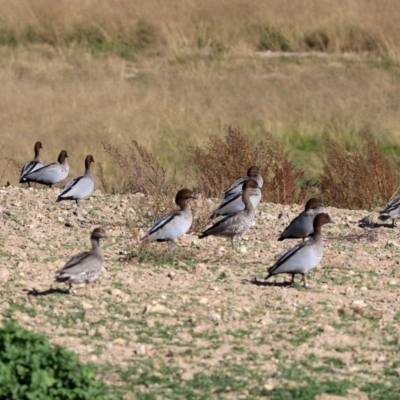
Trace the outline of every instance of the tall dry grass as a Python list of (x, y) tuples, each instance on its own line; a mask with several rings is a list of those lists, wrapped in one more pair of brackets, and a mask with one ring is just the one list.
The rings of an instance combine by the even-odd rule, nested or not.
[[(163, 49), (168, 52), (177, 52), (202, 49), (213, 52), (231, 50), (280, 48), (282, 41), (287, 44), (287, 49), (298, 51), (310, 49), (333, 51), (360, 51), (371, 50), (387, 54), (397, 54), (400, 46), (400, 3), (396, 0), (306, 0), (302, 1), (284, 0), (261, 1), (257, 0), (207, 0), (199, 2), (188, 0), (150, 0), (146, 1), (116, 0), (62, 0), (55, 2), (51, 0), (0, 0), (0, 42), (14, 43), (40, 42), (59, 45), (78, 42), (105, 47), (109, 44), (128, 44), (142, 48)], [(130, 52), (126, 48), (121, 52)]]
[[(314, 176), (321, 166), (317, 153), (323, 149), (322, 133), (327, 131), (347, 142), (363, 126), (370, 125), (373, 130), (382, 136), (383, 142), (400, 145), (399, 131), (400, 121), (400, 76), (396, 65), (386, 68), (377, 62), (341, 59), (302, 59), (292, 62), (252, 57), (244, 58), (226, 57), (220, 60), (190, 60), (184, 63), (168, 63), (163, 60), (146, 59), (132, 64), (113, 56), (102, 58), (72, 54), (60, 54), (52, 48), (40, 47), (33, 50), (18, 48), (13, 50), (3, 49), (0, 54), (0, 84), (2, 88), (0, 99), (0, 139), (9, 155), (21, 164), (33, 157), (33, 143), (40, 139), (44, 146), (42, 156), (46, 162), (53, 162), (62, 148), (70, 154), (71, 175), (82, 174), (84, 157), (90, 153), (102, 164), (110, 189), (118, 190), (122, 174), (105, 153), (100, 141), (120, 145), (126, 140), (136, 140), (153, 152), (162, 165), (176, 170), (180, 179), (184, 176), (183, 166), (188, 146), (203, 146), (207, 134), (223, 136), (227, 124), (240, 128), (253, 140), (262, 140), (264, 131), (272, 132), (281, 142), (294, 162)], [(4, 179), (16, 185), (19, 171), (9, 169)]]
[[(82, 173), (84, 156), (92, 153), (102, 166), (100, 173), (108, 190), (120, 190), (124, 174), (104, 151), (101, 141), (119, 146), (126, 141), (136, 140), (155, 155), (156, 159), (169, 171), (176, 170), (180, 181), (186, 176), (183, 168), (188, 146), (203, 146), (209, 135), (223, 136), (226, 125), (231, 124), (247, 134), (254, 141), (264, 140), (263, 132), (272, 132), (292, 158), (309, 175), (316, 176), (321, 166), (318, 154), (323, 148), (322, 132), (330, 132), (344, 142), (354, 140), (354, 133), (366, 125), (378, 133), (386, 146), (399, 145), (400, 107), (400, 76), (397, 63), (400, 46), (400, 3), (394, 0), (344, 0), (340, 2), (321, 0), (291, 1), (226, 0), (195, 2), (186, 0), (133, 2), (128, 0), (66, 0), (10, 1), (0, 0), (0, 84), (3, 92), (0, 98), (0, 141), (6, 145), (4, 151), (20, 165), (32, 157), (34, 141), (41, 140), (44, 147), (42, 156), (46, 162), (53, 162), (62, 148), (68, 150), (72, 176)], [(281, 48), (287, 45), (290, 51), (322, 50), (332, 54), (326, 57), (269, 58), (256, 55), (256, 49)], [(17, 184), (18, 168), (8, 169), (0, 184), (8, 181)], [(349, 57), (339, 55), (347, 51), (360, 53)], [(4, 168), (4, 159), (0, 159), (0, 171)]]

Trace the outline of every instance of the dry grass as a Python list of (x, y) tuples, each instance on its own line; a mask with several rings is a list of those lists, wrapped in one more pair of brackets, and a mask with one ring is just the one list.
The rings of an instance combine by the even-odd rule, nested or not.
[(356, 209), (368, 209), (374, 206), (384, 204), (398, 191), (399, 180), (398, 167), (390, 160), (384, 156), (376, 141), (370, 132), (361, 132), (358, 137), (362, 142), (358, 148), (354, 150), (348, 150), (331, 138), (326, 138), (326, 149), (323, 170), (321, 174), (321, 191), (324, 199), (329, 205), (342, 208)]
[[(71, 176), (81, 175), (83, 158), (92, 153), (103, 169), (97, 168), (99, 185), (107, 181), (109, 191), (120, 191), (124, 177), (105, 154), (101, 141), (117, 146), (135, 140), (152, 152), (159, 163), (171, 171), (176, 169), (178, 179), (184, 183), (188, 146), (205, 146), (208, 131), (221, 138), (227, 124), (240, 128), (254, 143), (264, 139), (264, 132), (272, 132), (294, 163), (315, 178), (321, 166), (318, 154), (323, 147), (322, 132), (327, 131), (347, 142), (361, 126), (369, 125), (382, 137), (384, 145), (400, 145), (397, 130), (400, 125), (400, 76), (396, 57), (398, 3), (387, 1), (374, 4), (364, 1), (335, 3), (311, 1), (298, 7), (289, 1), (257, 2), (225, 1), (198, 3), (113, 2), (111, 7), (109, 1), (95, 2), (62, 1), (54, 4), (44, 0), (36, 2), (1, 2), (0, 29), (17, 32), (17, 42), (0, 47), (0, 83), (2, 90), (0, 101), (0, 137), (5, 146), (5, 152), (20, 165), (32, 158), (32, 146), (37, 139), (43, 142), (43, 160), (53, 162), (64, 147), (70, 155)], [(255, 51), (268, 31), (273, 38), (284, 36), (293, 49), (304, 49), (304, 38), (312, 39), (322, 28), (329, 33), (328, 52), (352, 47), (331, 32), (366, 32), (391, 47), (384, 59), (374, 50), (367, 56), (361, 55), (348, 58), (333, 54), (327, 57), (270, 58), (256, 56)], [(17, 170), (8, 169), (0, 183), (17, 184)], [(130, 46), (134, 55), (126, 62), (123, 45), (128, 39), (143, 47)], [(107, 39), (98, 41), (92, 31), (82, 32), (82, 27), (96, 26)], [(66, 43), (72, 32), (81, 36)], [(18, 46), (19, 41), (29, 40), (25, 46)], [(0, 170), (5, 168), (5, 159), (1, 159)], [(26, 37), (27, 26), (31, 33)]]
[(263, 50), (276, 49), (301, 51), (310, 49), (328, 51), (372, 51), (384, 54), (399, 54), (400, 40), (399, 20), (400, 16), (400, 6), (396, 0), (355, 1), (347, 0), (339, 2), (312, 0), (295, 4), (290, 0), (275, 0), (266, 2), (238, 0), (233, 2), (226, 0), (196, 2), (184, 1), (160, 1), (134, 2), (127, 0), (80, 1), (76, 0), (62, 0), (55, 4), (50, 0), (32, 2), (28, 0), (13, 2), (2, 0), (0, 4), (2, 11), (0, 18), (0, 42), (10, 45), (22, 43), (47, 43), (53, 45), (78, 45), (102, 51), (109, 51), (112, 46), (120, 45), (117, 51), (124, 55), (140, 50), (184, 52), (202, 50), (214, 55), (227, 51), (259, 48)]

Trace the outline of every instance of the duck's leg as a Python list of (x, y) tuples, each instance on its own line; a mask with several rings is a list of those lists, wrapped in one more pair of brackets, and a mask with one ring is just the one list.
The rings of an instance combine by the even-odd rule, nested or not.
[(309, 286), (307, 286), (306, 282), (306, 278), (305, 274), (302, 274), (302, 279), (303, 285), (305, 289), (313, 289)]
[(72, 283), (70, 282), (68, 282), (69, 294), (73, 295), (74, 294), (72, 286)]
[(81, 214), (80, 199), (76, 199), (76, 205), (77, 207), (75, 211), (74, 210), (74, 214), (80, 216)]
[(232, 235), (231, 240), (232, 249), (235, 250), (236, 245), (235, 244), (235, 236), (233, 236)]

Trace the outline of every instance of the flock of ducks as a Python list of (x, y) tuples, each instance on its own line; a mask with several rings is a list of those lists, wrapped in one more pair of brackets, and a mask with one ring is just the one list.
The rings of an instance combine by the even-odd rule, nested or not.
[[(320, 263), (323, 256), (322, 226), (333, 222), (321, 200), (316, 198), (312, 198), (307, 201), (304, 209), (287, 227), (278, 238), (279, 241), (290, 239), (302, 239), (302, 242), (284, 253), (269, 269), (265, 280), (277, 274), (290, 274), (292, 278), (291, 283), (295, 287), (295, 274), (301, 274), (303, 286), (307, 288), (305, 275)], [(261, 192), (263, 181), (260, 169), (253, 165), (244, 177), (240, 178), (224, 191), (224, 197), (219, 205), (210, 216), (211, 221), (217, 221), (197, 237), (201, 239), (211, 236), (220, 236), (230, 238), (233, 250), (237, 239), (253, 225), (255, 218), (255, 210), (261, 200)], [(104, 265), (104, 256), (99, 244), (99, 240), (107, 237), (105, 230), (100, 227), (93, 230), (90, 237), (92, 246), (91, 250), (74, 255), (57, 273), (55, 281), (68, 283), (71, 292), (73, 284), (86, 283), (86, 296), (90, 284), (98, 278)], [(190, 189), (185, 188), (178, 191), (175, 200), (178, 209), (160, 217), (140, 240), (147, 242), (174, 242), (181, 236), (187, 233), (192, 225), (193, 217), (188, 201), (197, 197)], [(66, 151), (62, 150), (56, 162), (45, 166), (40, 158), (41, 142), (35, 142), (35, 158), (24, 165), (20, 174), (20, 183), (39, 183), (50, 187), (66, 178), (69, 172), (69, 167), (66, 159), (68, 155)], [(89, 167), (94, 160), (93, 155), (88, 155), (85, 160), (85, 173), (67, 183), (57, 198), (57, 202), (64, 200), (75, 200), (77, 205), (76, 213), (80, 215), (80, 200), (92, 194), (95, 184)], [(389, 202), (379, 217), (382, 221), (392, 218), (394, 227), (394, 220), (400, 217), (400, 195)]]

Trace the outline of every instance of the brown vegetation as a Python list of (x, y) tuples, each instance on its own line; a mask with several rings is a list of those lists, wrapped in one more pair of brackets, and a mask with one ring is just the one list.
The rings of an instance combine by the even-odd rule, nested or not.
[(360, 132), (359, 137), (360, 143), (358, 148), (351, 151), (330, 137), (326, 137), (326, 143), (323, 168), (320, 179), (321, 187), (321, 195), (329, 206), (353, 209), (369, 209), (374, 206), (385, 204), (397, 192), (399, 185), (399, 178), (398, 167), (383, 154), (371, 132)]
[(263, 201), (285, 204), (303, 202), (309, 188), (307, 184), (301, 182), (304, 177), (304, 171), (295, 168), (286, 155), (278, 141), (270, 133), (265, 132), (261, 141), (253, 142), (249, 137), (233, 127), (229, 126), (226, 134), (223, 138), (209, 135), (207, 144), (203, 147), (192, 147), (189, 152), (193, 160), (193, 164), (196, 168), (196, 172), (193, 177), (202, 192), (211, 197), (220, 197), (223, 189), (228, 188), (230, 184), (240, 177), (245, 175), (250, 166), (255, 165), (260, 167), (264, 178), (263, 195)]

